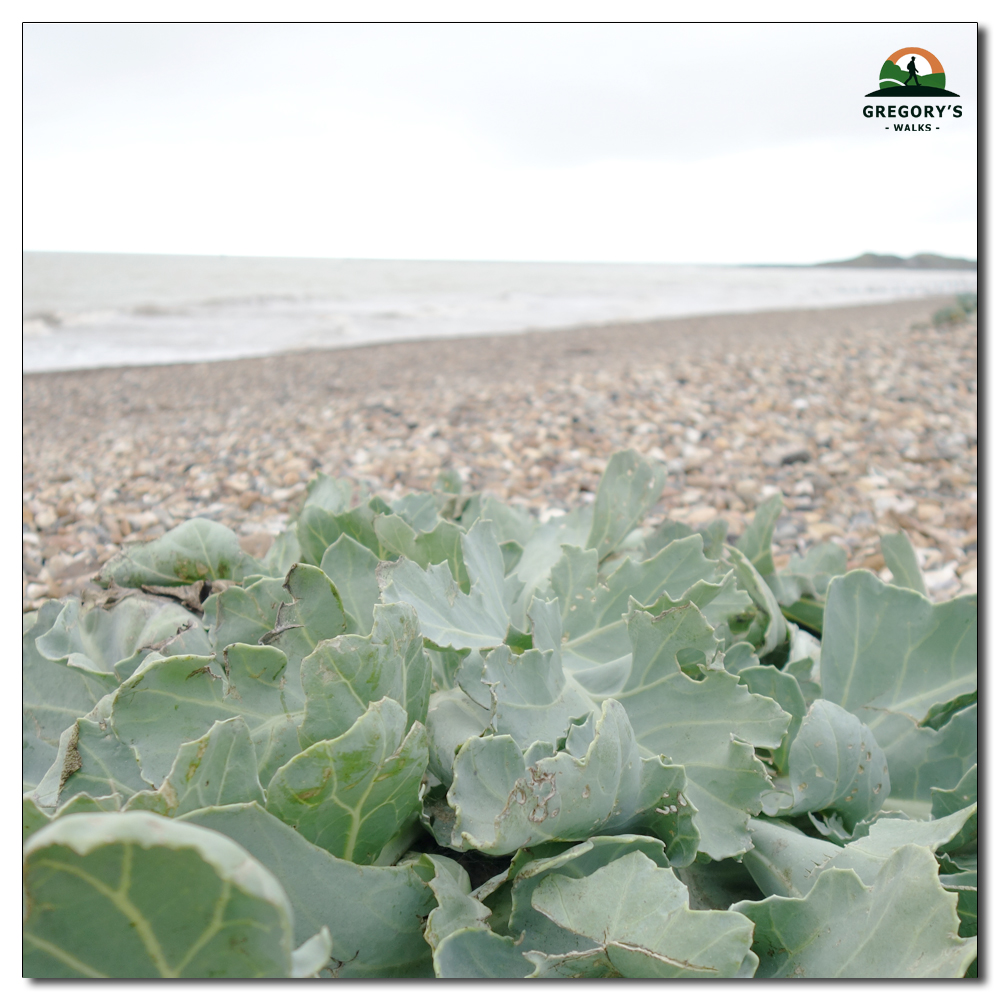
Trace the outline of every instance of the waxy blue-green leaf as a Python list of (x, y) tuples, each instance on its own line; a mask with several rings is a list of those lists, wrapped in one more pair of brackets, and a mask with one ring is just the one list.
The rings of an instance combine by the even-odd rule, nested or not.
[(258, 641), (282, 651), (287, 658), (286, 682), (300, 691), (299, 669), (302, 659), (310, 654), (320, 642), (347, 631), (347, 619), (339, 593), (330, 579), (316, 566), (298, 564), (289, 571), (283, 586), (293, 600), (279, 607), (274, 628)]
[(95, 797), (85, 792), (81, 792), (64, 802), (55, 812), (52, 817), (53, 821), (69, 815), (73, 815), (81, 813), (108, 812), (121, 812), (124, 803), (121, 795), (117, 793)]
[[(726, 570), (703, 556), (701, 536), (693, 535), (671, 543), (646, 562), (624, 561), (604, 583), (598, 582), (594, 555), (565, 546), (563, 557), (553, 570), (553, 588), (559, 600), (565, 638), (562, 655), (564, 663), (580, 683), (596, 696), (614, 695), (620, 689), (628, 673), (629, 646), (627, 630), (622, 616), (635, 604), (663, 609), (660, 605), (673, 606), (690, 601), (707, 605), (720, 596)], [(747, 594), (737, 597), (733, 613), (749, 605)], [(729, 617), (728, 611), (723, 611), (724, 618), (713, 621), (713, 625)], [(730, 585), (731, 596), (739, 593)]]
[(745, 852), (751, 845), (746, 820), (762, 808), (761, 796), (772, 788), (764, 766), (754, 755), (753, 746), (778, 747), (791, 719), (772, 699), (750, 693), (735, 677), (720, 669), (708, 669), (702, 680), (695, 680), (681, 671), (677, 656), (687, 649), (699, 650), (709, 663), (717, 648), (712, 627), (693, 605), (667, 610), (655, 618), (639, 608), (628, 616), (628, 630), (633, 652), (630, 676), (619, 698), (631, 721), (637, 741), (647, 754), (662, 754), (685, 769), (688, 784), (684, 794), (698, 810), (694, 821), (700, 837), (699, 850), (717, 860)]
[(865, 720), (874, 733), (888, 760), (892, 792), (886, 808), (898, 808), (914, 816), (930, 816), (931, 788), (953, 787), (968, 769), (978, 761), (978, 706), (974, 704), (956, 714), (938, 730), (917, 726), (909, 717), (893, 713), (866, 712), (859, 708), (856, 713)]
[(341, 478), (335, 478), (321, 472), (317, 472), (313, 479), (307, 484), (306, 495), (303, 505), (303, 509), (315, 506), (334, 514), (340, 514), (349, 509), (353, 488), (349, 480)]
[(638, 453), (631, 449), (613, 454), (602, 475), (594, 503), (593, 519), (585, 548), (596, 549), (601, 560), (614, 550), (639, 523), (648, 510), (657, 502), (665, 484), (665, 470), (661, 464), (653, 465), (642, 459)]
[(367, 636), (345, 635), (324, 641), (302, 662), (301, 677), (306, 699), (304, 716), (300, 729), (300, 740), (304, 748), (317, 741), (333, 739), (343, 734), (364, 714), (370, 704), (388, 696), (406, 708), (409, 722), (425, 722), (431, 683), (430, 665), (423, 647), (415, 612), (407, 604), (379, 605), (374, 606), (373, 625)]
[(769, 697), (780, 705), (792, 717), (789, 727), (779, 747), (773, 750), (773, 763), (780, 772), (788, 773), (789, 750), (799, 730), (800, 725), (808, 710), (799, 682), (794, 675), (771, 665), (751, 664), (741, 669), (732, 669), (728, 652), (725, 663), (727, 672), (735, 673), (751, 693)]
[(662, 842), (650, 837), (632, 834), (613, 836), (597, 836), (560, 851), (562, 845), (550, 843), (519, 851), (513, 860), (508, 875), (511, 882), (511, 906), (508, 924), (509, 933), (519, 941), (523, 950), (555, 955), (594, 949), (599, 944), (586, 936), (571, 932), (553, 922), (531, 905), (534, 892), (544, 878), (554, 873), (573, 878), (586, 877), (614, 861), (633, 852), (641, 852), (660, 868), (668, 868), (668, 863)]
[(219, 678), (208, 669), (209, 657), (175, 657), (147, 661), (115, 694), (110, 724), (120, 740), (137, 751), (144, 779), (158, 787), (170, 771), (181, 743), (198, 740), (216, 722), (240, 715), (246, 720), (254, 746), (261, 782), (267, 782), (278, 767), (300, 751), (297, 729), (302, 717), (303, 698), (294, 684), (286, 684), (286, 661), (283, 653), (270, 647), (237, 644), (226, 649), (227, 677)]
[(678, 598), (674, 599), (665, 593), (645, 609), (655, 616), (668, 608), (690, 603), (696, 605), (715, 630), (715, 634), (725, 649), (737, 644), (744, 643), (751, 632), (758, 611), (746, 591), (739, 589), (734, 570), (730, 570), (717, 582), (699, 581), (691, 586)]
[(398, 514), (376, 515), (374, 525), (381, 549), (386, 558), (404, 556), (424, 569), (430, 565), (445, 562), (464, 593), (469, 593), (470, 581), (462, 553), (462, 541), (463, 531), (455, 523), (438, 519), (428, 531), (417, 531)]
[(563, 670), (558, 650), (531, 649), (515, 656), (507, 646), (501, 645), (488, 654), (482, 669), (482, 684), (487, 685), (492, 699), (491, 728), (495, 734), (510, 734), (522, 751), (537, 740), (546, 740), (554, 744), (567, 733), (571, 721), (595, 710), (598, 705)]
[(567, 739), (567, 750), (553, 754), (552, 744), (536, 743), (522, 753), (514, 739), (507, 735), (468, 739), (456, 756), (453, 781), (447, 800), (456, 812), (451, 836), (451, 847), (463, 850), (471, 848), (498, 856), (548, 840), (581, 840), (600, 832), (612, 834), (633, 828), (641, 815), (653, 812), (673, 786), (677, 770), (658, 757), (642, 758), (624, 709), (609, 698), (584, 739)]
[(53, 807), (77, 794), (86, 793), (96, 797), (117, 793), (127, 799), (138, 792), (150, 789), (150, 784), (142, 778), (135, 750), (120, 741), (104, 719), (79, 718), (61, 734), (56, 760), (33, 792), (43, 806)]
[[(715, 911), (693, 911), (689, 906), (687, 888), (669, 868), (661, 868), (640, 852), (633, 852), (582, 878), (571, 878), (558, 874), (547, 875), (532, 893), (532, 907), (566, 930), (593, 939), (602, 945), (585, 956), (594, 959), (594, 951), (604, 951), (611, 969), (601, 968), (598, 974), (634, 978), (731, 978), (737, 976), (746, 961), (751, 972), (756, 963), (749, 957), (754, 925), (740, 913)], [(549, 961), (546, 975), (565, 975), (567, 970), (554, 968)], [(536, 952), (527, 952), (526, 957), (535, 961)], [(582, 956), (573, 965), (578, 972)]]
[(932, 817), (936, 819), (949, 815), (977, 802), (978, 798), (978, 765), (973, 765), (964, 775), (954, 788), (947, 789), (931, 788)]
[(765, 811), (770, 815), (799, 815), (809, 812), (835, 811), (850, 832), (858, 822), (876, 814), (890, 793), (890, 780), (886, 758), (870, 730), (854, 715), (834, 703), (819, 698), (809, 708), (790, 747), (788, 762), (788, 779), (786, 789), (765, 796)]
[(470, 592), (464, 594), (445, 564), (437, 564), (423, 570), (416, 563), (404, 558), (395, 563), (381, 563), (378, 569), (379, 585), (384, 603), (406, 602), (416, 610), (423, 635), (438, 646), (459, 649), (492, 648), (503, 643), (510, 627), (510, 609), (515, 591), (513, 578), (505, 582), (502, 553), (494, 535), (491, 522), (479, 519), (462, 538), (463, 556), (470, 580)]
[(38, 611), (24, 616), (22, 642), (22, 761), (23, 781), (28, 788), (38, 784), (55, 761), (62, 733), (78, 719), (91, 711), (99, 700), (118, 686), (114, 676), (71, 666), (64, 662), (49, 659), (38, 650), (36, 640), (50, 631), (64, 606), (56, 601), (46, 601)]
[(875, 730), (871, 717), (878, 710), (906, 715), (919, 724), (935, 706), (977, 690), (977, 603), (975, 594), (936, 604), (914, 591), (885, 584), (867, 570), (856, 570), (832, 581), (827, 596), (821, 670), (823, 697), (855, 713)]
[(758, 571), (742, 552), (731, 546), (726, 546), (727, 559), (733, 566), (739, 588), (746, 592), (752, 600), (758, 611), (757, 620), (750, 628), (748, 637), (756, 649), (758, 656), (763, 657), (777, 649), (788, 640), (788, 628), (777, 599)]
[(198, 740), (181, 744), (171, 769), (156, 793), (141, 793), (125, 805), (127, 809), (142, 808), (176, 818), (205, 807), (255, 801), (264, 804), (264, 793), (258, 777), (258, 767), (249, 729), (244, 718), (236, 717), (226, 720), (215, 722), (205, 735)]
[(428, 759), (426, 732), (420, 723), (414, 723), (407, 734), (405, 710), (391, 699), (385, 698), (372, 705), (343, 736), (314, 744), (291, 759), (273, 775), (267, 789), (267, 810), (300, 832), (306, 839), (336, 856), (359, 863), (371, 863), (385, 844), (419, 811), (419, 787)]
[(302, 560), (301, 550), (294, 527), (290, 527), (278, 534), (265, 555), (259, 562), (259, 571), (264, 577), (284, 579), (292, 565)]
[(521, 946), (513, 939), (496, 933), (486, 927), (472, 926), (455, 930), (437, 946), (434, 955), (434, 970), (437, 978), (460, 979), (493, 979), (524, 978), (532, 971), (532, 964), (521, 954)]
[(438, 494), (424, 491), (416, 491), (390, 501), (389, 505), (394, 513), (399, 515), (408, 525), (418, 531), (431, 531), (439, 519), (439, 512), (443, 506)]
[(370, 977), (415, 977), (432, 975), (430, 948), (423, 938), (423, 920), (436, 903), (433, 894), (411, 867), (360, 866), (336, 857), (315, 846), (256, 803), (207, 808), (186, 815), (183, 821), (215, 830), (239, 844), (279, 879), (294, 908), (295, 943), (299, 945), (326, 925), (332, 934), (333, 975), (341, 978)]
[(52, 817), (50, 813), (42, 808), (34, 798), (28, 793), (24, 793), (22, 797), (22, 842), (51, 821)]
[(518, 540), (522, 546), (522, 551), (512, 575), (524, 585), (511, 613), (512, 621), (520, 628), (527, 628), (527, 611), (534, 596), (547, 600), (552, 596), (550, 578), (562, 556), (562, 546), (567, 545), (578, 547), (584, 546), (592, 523), (593, 509), (590, 505), (576, 508), (566, 514), (552, 517), (543, 524), (534, 524), (527, 538)]
[(317, 504), (306, 505), (296, 521), (296, 531), (304, 562), (319, 566), (325, 551), (340, 538), (342, 534), (346, 534), (368, 548), (381, 559), (384, 555), (374, 529), (375, 514), (388, 514), (392, 511), (379, 497), (373, 497), (368, 501), (348, 510), (335, 513)]
[(435, 691), (430, 697), (426, 722), (429, 744), (429, 769), (443, 784), (450, 785), (452, 780), (454, 759), (458, 750), (470, 737), (483, 735), (490, 728), (491, 710), (476, 703), (463, 691), (457, 688), (451, 688), (443, 691)]
[(953, 856), (945, 855), (939, 858), (939, 878), (943, 886), (949, 891), (956, 893), (958, 899), (957, 910), (960, 922), (959, 933), (960, 937), (972, 937), (978, 935), (978, 853), (963, 853)]
[(767, 578), (767, 583), (781, 606), (785, 618), (822, 635), (825, 606), (825, 596), (831, 579), (847, 572), (847, 560), (845, 550), (835, 543), (827, 542), (814, 546), (802, 555), (793, 552), (785, 569)]
[(892, 585), (913, 590), (927, 597), (926, 585), (920, 569), (919, 562), (912, 545), (904, 532), (885, 534), (880, 537), (881, 549), (886, 565), (892, 575)]
[(230, 587), (220, 593), (211, 595), (204, 603), (204, 619), (212, 647), (220, 658), (223, 649), (235, 643), (256, 644), (265, 635), (274, 629), (279, 607), (288, 597), (288, 593), (284, 588), (284, 578), (264, 577), (245, 587)]
[(889, 816), (879, 818), (869, 828), (866, 835), (851, 841), (825, 867), (852, 868), (866, 884), (873, 884), (878, 867), (898, 848), (910, 844), (917, 844), (938, 852), (964, 849), (975, 842), (977, 830), (977, 804), (973, 804), (940, 819), (926, 821), (901, 819)]
[(915, 844), (938, 850), (955, 842), (975, 817), (976, 807), (972, 805), (966, 809), (938, 820), (928, 821), (902, 819), (891, 816), (881, 816), (862, 835), (842, 846), (805, 834), (784, 821), (753, 818), (749, 822), (755, 847), (743, 857), (744, 865), (765, 894), (800, 897), (807, 894), (820, 873), (828, 868), (852, 868), (866, 884), (872, 885), (876, 875), (893, 851), (908, 844)]
[(229, 528), (205, 518), (195, 518), (184, 522), (153, 541), (132, 545), (106, 563), (97, 578), (105, 586), (115, 583), (122, 587), (140, 587), (144, 585), (171, 586), (206, 580), (241, 580), (248, 574), (260, 572), (260, 566), (255, 559), (241, 549), (237, 535)]
[(375, 574), (378, 563), (377, 556), (350, 536), (344, 534), (326, 550), (320, 564), (321, 569), (333, 583), (340, 597), (347, 620), (347, 631), (354, 634), (365, 635), (370, 633), (373, 625), (373, 607), (381, 600)]
[[(424, 855), (424, 865), (429, 865), (430, 870), (424, 876), (428, 886), (434, 893), (438, 906), (428, 915), (424, 936), (435, 953), (442, 941), (457, 930), (468, 928), (486, 928), (486, 921), (491, 911), (471, 894), (471, 883), (467, 872), (454, 860), (435, 855)], [(441, 969), (436, 968), (437, 975), (442, 975)]]
[(27, 841), (24, 856), (25, 922), (23, 934), (24, 975), (35, 978), (285, 978), (292, 973), (293, 919), (290, 903), (278, 880), (240, 846), (212, 831), (145, 813), (93, 813), (69, 816), (46, 826)]
[(760, 959), (757, 978), (960, 978), (977, 955), (977, 939), (960, 939), (955, 895), (944, 890), (937, 877), (937, 864), (930, 849), (911, 844), (893, 851), (871, 886), (866, 886), (853, 870), (827, 870), (820, 874), (804, 899), (773, 897), (757, 902), (746, 901), (735, 904), (733, 910), (747, 915), (755, 924), (753, 949)]
[(128, 596), (109, 610), (97, 607), (85, 611), (78, 598), (68, 599), (50, 630), (36, 640), (37, 649), (43, 656), (92, 673), (107, 674), (115, 686), (129, 677), (151, 651), (161, 652), (165, 655), (202, 654), (212, 652), (200, 619), (175, 602), (148, 596)]
[(753, 521), (736, 542), (735, 547), (741, 551), (764, 579), (775, 574), (775, 565), (773, 560), (772, 547), (773, 533), (778, 519), (784, 508), (784, 498), (780, 493), (776, 493), (765, 500), (756, 510)]

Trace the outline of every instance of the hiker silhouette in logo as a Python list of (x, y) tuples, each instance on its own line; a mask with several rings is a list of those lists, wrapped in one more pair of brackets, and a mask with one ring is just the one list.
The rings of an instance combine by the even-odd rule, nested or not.
[(917, 78), (918, 76), (915, 60), (915, 56), (912, 56), (906, 68), (910, 74), (903, 86), (908, 86), (910, 83), (911, 78), (915, 85), (919, 85)]

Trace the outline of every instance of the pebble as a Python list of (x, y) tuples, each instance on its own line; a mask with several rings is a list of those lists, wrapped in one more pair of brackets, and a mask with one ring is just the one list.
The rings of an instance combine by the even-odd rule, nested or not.
[(215, 363), (25, 375), (24, 379), (23, 608), (78, 591), (126, 543), (153, 539), (189, 517), (208, 516), (236, 529), (246, 550), (261, 556), (300, 502), (307, 481), (318, 469), (390, 498), (433, 486), (440, 472), (545, 517), (591, 501), (610, 453), (630, 447), (667, 465), (667, 485), (647, 524), (667, 516), (699, 525), (725, 517), (731, 541), (741, 534), (759, 502), (781, 491), (786, 507), (774, 539), (777, 564), (823, 540), (845, 547), (851, 567), (883, 568), (878, 535), (903, 529), (920, 551), (933, 601), (977, 590), (977, 329), (975, 320), (935, 329), (928, 319), (946, 298), (866, 306), (694, 318), (422, 343), (414, 342)]

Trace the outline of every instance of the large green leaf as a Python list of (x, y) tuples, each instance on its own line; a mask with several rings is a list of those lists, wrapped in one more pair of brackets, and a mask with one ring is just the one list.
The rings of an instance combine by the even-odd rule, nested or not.
[(171, 770), (156, 793), (142, 792), (127, 803), (126, 809), (144, 809), (176, 818), (205, 807), (255, 801), (264, 804), (264, 792), (259, 780), (257, 763), (250, 732), (244, 718), (236, 717), (214, 723), (207, 733), (198, 740), (181, 744)]
[(746, 901), (735, 904), (733, 909), (750, 917), (755, 925), (753, 949), (760, 959), (758, 978), (960, 978), (977, 955), (977, 939), (960, 939), (955, 895), (946, 891), (938, 881), (936, 860), (929, 848), (911, 844), (898, 849), (886, 860), (872, 886), (865, 885), (854, 871), (834, 869), (822, 872), (804, 899), (773, 897), (758, 902)]
[(221, 679), (207, 668), (211, 658), (188, 656), (149, 660), (115, 693), (110, 723), (119, 739), (138, 752), (143, 778), (158, 787), (170, 771), (181, 743), (199, 740), (215, 722), (242, 715), (249, 727), (262, 783), (268, 781), (276, 769), (300, 750), (297, 731), (302, 715), (302, 698), (294, 685), (285, 684), (286, 664), (284, 654), (270, 647), (237, 644), (226, 649), (227, 676)]
[[(780, 705), (791, 717), (791, 722), (780, 746), (773, 751), (773, 763), (780, 772), (787, 773), (789, 751), (808, 709), (800, 683), (794, 674), (776, 668), (772, 665), (753, 663), (739, 669), (730, 666), (730, 653), (737, 647), (729, 647), (725, 661), (727, 672), (735, 673), (751, 693), (769, 697)], [(738, 646), (749, 648), (747, 643)]]
[(794, 552), (790, 557), (786, 569), (767, 578), (767, 582), (777, 598), (787, 619), (805, 626), (817, 634), (822, 634), (826, 592), (832, 578), (847, 573), (847, 558), (845, 550), (834, 543), (827, 542), (814, 546), (803, 555)]
[(658, 757), (642, 758), (626, 713), (615, 700), (605, 700), (599, 719), (570, 730), (566, 751), (554, 753), (552, 743), (534, 743), (523, 755), (513, 737), (505, 735), (469, 739), (458, 752), (454, 765), (455, 778), (447, 798), (456, 813), (450, 846), (463, 850), (473, 848), (489, 854), (502, 855), (549, 840), (581, 840), (598, 833), (614, 834), (634, 827), (639, 816), (667, 806), (672, 791), (676, 799), (680, 771)]
[(491, 522), (479, 519), (462, 538), (463, 556), (470, 580), (470, 592), (464, 593), (445, 564), (432, 565), (425, 570), (412, 561), (402, 557), (397, 563), (382, 563), (379, 567), (379, 584), (384, 603), (406, 602), (416, 610), (423, 635), (439, 646), (460, 649), (492, 648), (503, 643), (510, 627), (510, 607), (516, 590), (504, 578), (503, 556), (494, 534)]
[(763, 764), (754, 756), (753, 747), (778, 747), (791, 719), (774, 700), (750, 693), (737, 678), (721, 669), (708, 669), (699, 681), (681, 671), (677, 656), (687, 650), (697, 650), (707, 663), (714, 657), (716, 646), (713, 629), (694, 605), (667, 610), (655, 618), (640, 608), (628, 615), (628, 631), (633, 650), (631, 672), (619, 699), (627, 712), (639, 744), (647, 753), (664, 755), (675, 764), (684, 765), (688, 783), (685, 793), (698, 811), (694, 821), (700, 836), (699, 850), (717, 860), (742, 853), (751, 847), (747, 824), (749, 816), (761, 811), (763, 795), (772, 787)]
[(463, 531), (455, 523), (438, 519), (430, 530), (422, 531), (416, 530), (398, 514), (377, 515), (374, 524), (382, 552), (388, 557), (403, 556), (425, 569), (430, 565), (446, 562), (454, 578), (465, 593), (469, 592), (470, 582), (462, 552), (462, 541)]
[[(536, 594), (546, 600), (552, 596), (550, 592), (550, 576), (562, 557), (562, 546), (567, 545), (577, 547), (584, 546), (592, 523), (593, 508), (588, 506), (575, 509), (566, 514), (552, 517), (543, 524), (534, 524), (526, 535), (519, 538), (522, 550), (512, 575), (524, 585), (512, 609), (512, 621), (520, 628), (527, 628), (526, 614), (532, 599)], [(494, 509), (487, 504), (486, 510)]]
[(429, 769), (443, 784), (450, 785), (453, 775), (453, 767), (455, 756), (459, 749), (470, 737), (483, 735), (490, 727), (491, 711), (479, 705), (460, 689), (452, 688), (442, 691), (435, 691), (430, 697), (427, 715), (427, 725), (429, 744)]
[(485, 920), (490, 914), (490, 910), (471, 895), (471, 884), (468, 873), (454, 860), (435, 855), (425, 856), (431, 867), (432, 878), (427, 879), (428, 886), (434, 893), (438, 905), (428, 916), (424, 936), (430, 946), (435, 949), (443, 939), (460, 928), (478, 926), (486, 927)]
[(373, 623), (373, 608), (380, 600), (375, 572), (378, 564), (377, 556), (350, 536), (344, 534), (327, 549), (322, 558), (320, 568), (334, 584), (340, 596), (347, 619), (347, 631), (361, 635), (370, 634)]
[(43, 978), (148, 978), (287, 977), (292, 973), (293, 917), (290, 903), (278, 880), (240, 846), (212, 831), (145, 813), (72, 815), (52, 823), (27, 840), (24, 856), (25, 880), (24, 975)]
[(665, 471), (661, 465), (654, 466), (643, 460), (634, 449), (613, 454), (602, 475), (594, 503), (593, 519), (585, 548), (596, 550), (601, 561), (619, 545), (660, 497), (665, 483)]
[(302, 663), (301, 674), (306, 700), (300, 735), (303, 748), (318, 741), (333, 739), (346, 732), (370, 705), (386, 696), (406, 707), (409, 721), (425, 722), (430, 694), (430, 665), (423, 647), (415, 612), (407, 604), (379, 605), (374, 606), (373, 625), (368, 636), (346, 635), (323, 641)]
[(90, 712), (98, 701), (117, 687), (118, 682), (115, 676), (83, 668), (76, 668), (65, 662), (49, 659), (38, 650), (36, 640), (50, 631), (58, 617), (62, 607), (58, 601), (46, 601), (37, 613), (25, 616), (22, 640), (22, 717), (23, 721), (22, 754), (23, 780), (30, 787), (37, 785), (55, 760), (61, 734), (79, 718)]
[(729, 978), (752, 973), (757, 963), (749, 957), (754, 925), (739, 912), (696, 911), (689, 908), (687, 887), (669, 869), (661, 868), (640, 852), (633, 852), (580, 879), (554, 873), (545, 877), (531, 895), (532, 906), (559, 926), (600, 943), (600, 947), (582, 954), (547, 956), (529, 950), (525, 956), (536, 964), (536, 972), (551, 976), (576, 975), (595, 959), (606, 958), (607, 966), (598, 965), (598, 975), (637, 978)]
[(894, 816), (881, 816), (860, 835), (843, 847), (805, 834), (783, 821), (751, 819), (750, 826), (755, 848), (744, 856), (744, 864), (763, 892), (776, 895), (801, 897), (807, 894), (821, 872), (829, 868), (852, 868), (867, 885), (873, 884), (876, 875), (893, 851), (908, 844), (925, 846), (935, 851), (955, 844), (962, 845), (962, 835), (975, 826), (976, 806), (972, 805), (954, 814), (932, 821), (901, 819)]
[(761, 658), (778, 650), (788, 639), (788, 627), (775, 595), (758, 571), (742, 552), (732, 546), (726, 546), (727, 556), (735, 572), (738, 586), (749, 595), (757, 609), (757, 621), (751, 626), (749, 638)]
[(596, 702), (563, 672), (558, 650), (531, 649), (515, 656), (507, 646), (503, 645), (493, 650), (486, 658), (482, 671), (482, 683), (488, 685), (492, 700), (493, 714), (490, 726), (496, 734), (510, 734), (522, 751), (537, 740), (546, 740), (553, 744), (566, 735), (572, 720), (584, 716), (596, 708)]
[(911, 589), (927, 597), (926, 586), (915, 551), (904, 532), (881, 535), (881, 550), (887, 566), (892, 575), (892, 583), (896, 586)]
[(508, 875), (511, 882), (511, 906), (508, 921), (509, 933), (519, 941), (523, 950), (555, 955), (590, 950), (597, 946), (597, 942), (584, 935), (574, 933), (558, 925), (532, 906), (533, 893), (543, 880), (554, 873), (571, 878), (581, 878), (590, 875), (619, 858), (634, 852), (641, 852), (661, 868), (669, 867), (663, 844), (658, 839), (632, 834), (613, 836), (597, 836), (560, 851), (562, 845), (546, 844), (520, 851), (513, 860)]
[(211, 648), (200, 620), (174, 601), (145, 596), (128, 596), (109, 610), (97, 607), (84, 610), (78, 597), (65, 602), (59, 615), (50, 630), (36, 640), (37, 649), (43, 656), (92, 673), (107, 674), (116, 684), (129, 677), (151, 650), (170, 655), (210, 653)]
[(204, 619), (213, 649), (220, 655), (224, 648), (235, 643), (256, 644), (265, 635), (274, 629), (279, 608), (288, 595), (282, 578), (263, 577), (247, 587), (234, 586), (211, 596), (204, 602)]
[(868, 722), (870, 713), (880, 711), (904, 714), (919, 724), (936, 707), (977, 689), (977, 607), (976, 594), (934, 604), (917, 592), (885, 584), (867, 570), (855, 570), (833, 581), (828, 591), (822, 653), (821, 679), (824, 699), (836, 702)]
[(784, 507), (784, 498), (780, 493), (776, 493), (765, 500), (756, 510), (753, 521), (735, 544), (764, 578), (776, 574), (772, 551), (772, 541), (774, 529)]
[(239, 844), (279, 879), (294, 909), (296, 945), (327, 926), (333, 938), (334, 975), (343, 978), (366, 977), (411, 977), (432, 975), (430, 949), (423, 938), (423, 921), (435, 904), (433, 894), (411, 867), (360, 866), (336, 857), (308, 842), (297, 832), (255, 803), (207, 808), (185, 815), (185, 822), (213, 829)]
[(377, 497), (350, 509), (335, 513), (317, 504), (306, 505), (297, 519), (296, 532), (304, 561), (315, 566), (319, 565), (327, 549), (345, 533), (380, 557), (384, 555), (374, 529), (374, 519), (377, 513), (391, 513), (391, 509)]
[(335, 478), (321, 472), (317, 472), (313, 479), (307, 484), (306, 497), (303, 504), (303, 509), (315, 506), (334, 514), (342, 513), (349, 508), (353, 487), (349, 480), (341, 478)]
[(418, 721), (406, 733), (406, 712), (397, 702), (385, 697), (372, 705), (341, 737), (316, 743), (292, 758), (274, 774), (267, 788), (267, 809), (301, 833), (305, 838), (337, 856), (360, 863), (371, 863), (383, 847), (419, 810), (418, 791), (428, 758), (426, 732)]
[(978, 761), (978, 706), (974, 704), (955, 714), (940, 730), (917, 726), (909, 717), (892, 713), (868, 713), (859, 708), (857, 714), (866, 719), (888, 759), (892, 791), (888, 806), (902, 809), (913, 815), (925, 816), (930, 814), (931, 788), (954, 786), (968, 769)]
[(907, 802), (930, 802), (930, 787), (952, 787), (977, 759), (977, 709), (975, 703), (978, 667), (976, 595), (934, 604), (914, 591), (884, 584), (867, 571), (857, 570), (833, 581), (829, 588), (820, 672), (824, 697), (850, 710), (870, 728), (887, 757), (893, 799), (910, 812)]
[[(553, 570), (553, 589), (559, 600), (564, 632), (563, 661), (585, 687), (596, 695), (613, 695), (619, 690), (627, 674), (630, 649), (623, 616), (628, 612), (631, 603), (647, 606), (656, 604), (657, 612), (664, 609), (659, 602), (671, 607), (683, 603), (709, 604), (719, 596), (727, 568), (704, 557), (701, 536), (694, 535), (672, 542), (644, 563), (626, 559), (605, 582), (599, 582), (595, 554), (564, 545), (562, 558)], [(750, 603), (744, 593), (733, 611), (741, 610)]]
[(286, 682), (301, 691), (299, 670), (302, 659), (310, 654), (320, 642), (346, 632), (348, 623), (340, 596), (332, 581), (316, 566), (299, 564), (292, 567), (285, 580), (284, 587), (293, 600), (289, 603), (284, 603), (279, 607), (273, 631), (266, 634), (258, 641), (280, 650), (287, 656)]
[(150, 784), (142, 778), (135, 750), (119, 741), (105, 719), (94, 718), (97, 709), (89, 718), (80, 718), (65, 730), (60, 739), (56, 760), (33, 792), (43, 806), (54, 807), (81, 792), (96, 797), (117, 793), (126, 799), (140, 791), (150, 789)]
[(876, 814), (889, 794), (890, 783), (886, 758), (870, 730), (854, 715), (834, 703), (818, 698), (810, 707), (790, 748), (788, 778), (781, 791), (765, 796), (765, 810), (770, 815), (799, 815), (809, 812), (835, 811), (849, 831), (860, 821)]
[(22, 842), (51, 821), (52, 817), (49, 812), (41, 808), (36, 799), (26, 792), (22, 797)]
[(122, 587), (140, 587), (144, 585), (169, 586), (218, 579), (241, 581), (246, 575), (261, 571), (258, 562), (242, 550), (237, 535), (229, 528), (205, 518), (194, 518), (179, 525), (152, 541), (131, 546), (105, 564), (97, 578), (105, 586), (115, 583)]
[(524, 978), (532, 971), (532, 964), (522, 956), (521, 948), (514, 939), (497, 934), (483, 926), (462, 927), (453, 932), (439, 944), (434, 953), (434, 971), (439, 978), (456, 979), (491, 979)]
[(978, 800), (978, 765), (973, 765), (963, 776), (956, 786), (950, 789), (931, 788), (932, 815), (935, 819), (944, 817), (967, 807)]

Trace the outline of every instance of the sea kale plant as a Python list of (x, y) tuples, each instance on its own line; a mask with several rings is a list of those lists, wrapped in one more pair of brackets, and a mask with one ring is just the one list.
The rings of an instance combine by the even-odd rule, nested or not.
[(50, 601), (24, 618), (24, 975), (31, 977), (963, 977), (977, 970), (977, 605), (975, 595), (933, 604), (904, 535), (882, 539), (892, 584), (863, 569), (848, 572), (841, 548), (820, 544), (777, 571), (770, 544), (783, 499), (770, 497), (734, 546), (721, 519), (697, 532), (678, 522), (647, 523), (665, 474), (629, 450), (611, 457), (593, 503), (545, 521), (449, 481), (388, 503), (374, 495), (351, 507), (351, 484), (321, 475), (313, 480), (297, 518), (260, 561), (243, 552), (233, 531), (205, 519), (194, 519), (107, 562), (93, 595)]

